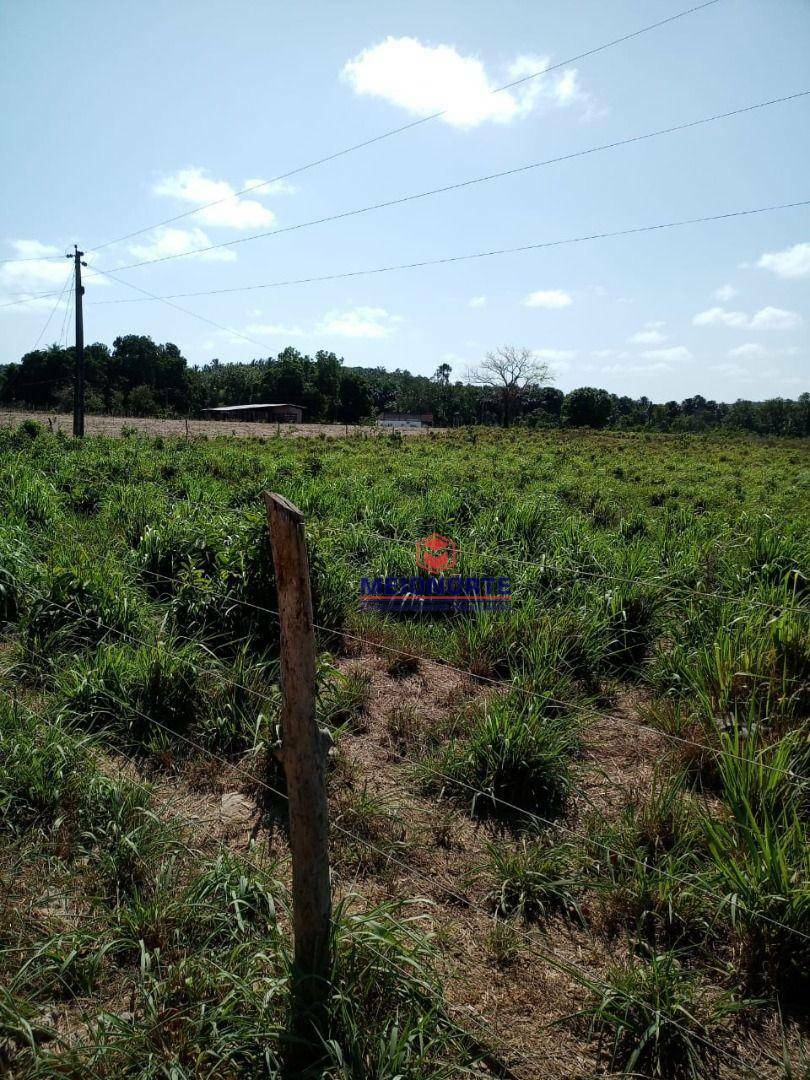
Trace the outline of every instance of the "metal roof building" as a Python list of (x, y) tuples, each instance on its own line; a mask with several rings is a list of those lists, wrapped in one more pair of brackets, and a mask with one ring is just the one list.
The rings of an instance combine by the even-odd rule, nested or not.
[(302, 423), (303, 407), (290, 403), (252, 403), (250, 404), (214, 407), (203, 409), (202, 412), (206, 419), (221, 420), (257, 421), (291, 423)]

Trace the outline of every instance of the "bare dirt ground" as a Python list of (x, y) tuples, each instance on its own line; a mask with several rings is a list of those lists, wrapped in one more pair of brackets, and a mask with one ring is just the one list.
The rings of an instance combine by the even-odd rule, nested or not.
[[(331, 855), (335, 900), (348, 896), (363, 906), (394, 898), (409, 901), (411, 915), (421, 917), (433, 931), (449, 1012), (488, 1052), (491, 1075), (509, 1080), (582, 1080), (611, 1075), (584, 1021), (574, 1019), (588, 993), (572, 971), (585, 972), (597, 984), (627, 949), (622, 935), (602, 933), (596, 911), (583, 910), (584, 920), (557, 913), (532, 924), (515, 918), (497, 928), (492, 918), (492, 881), (486, 868), (487, 844), (498, 843), (500, 834), (490, 825), (476, 823), (452, 794), (425, 794), (413, 766), (435, 731), (450, 732), (461, 707), (494, 692), (475, 680), (429, 660), (397, 667), (390, 656), (362, 645), (335, 660), (342, 673), (357, 672), (369, 680), (369, 694), (362, 713), (338, 741), (330, 774)], [(273, 859), (273, 876), (288, 882), (289, 866), (284, 805), (268, 806), (255, 781), (257, 765), (194, 757), (151, 773), (155, 811), (182, 822), (187, 839), (202, 853), (215, 854), (222, 844), (248, 863)], [(638, 731), (640, 701), (630, 693), (615, 700), (610, 714), (597, 717), (584, 726), (580, 782), (590, 804), (609, 816), (648, 783), (666, 748), (656, 733)], [(51, 891), (43, 899), (33, 871), (16, 875), (18, 889), (8, 898), (17, 919), (28, 918), (54, 929), (93, 925), (86, 898)], [(776, 1032), (738, 1032), (721, 1047), (732, 1063), (717, 1064), (716, 1080), (739, 1076), (733, 1058), (766, 1080), (784, 1076), (763, 1056), (763, 1044), (776, 1046)], [(67, 1036), (80, 1037), (86, 1023), (76, 1002), (54, 1002), (49, 1022)], [(133, 990), (124, 976), (108, 986), (104, 1005), (111, 1013), (132, 1008)], [(138, 780), (138, 768), (133, 761), (111, 757), (108, 766)], [(564, 828), (581, 829), (584, 806), (577, 801)], [(372, 798), (375, 810), (358, 812)]]
[[(492, 1052), (492, 1076), (523, 1080), (584, 1080), (609, 1074), (585, 1023), (572, 1019), (587, 1001), (587, 991), (571, 970), (583, 971), (598, 982), (627, 951), (623, 936), (600, 933), (597, 912), (585, 912), (588, 924), (560, 913), (535, 923), (512, 919), (500, 940), (492, 919), (491, 880), (486, 870), (487, 844), (499, 841), (497, 828), (475, 822), (452, 794), (428, 795), (421, 788), (413, 768), (426, 739), (452, 722), (460, 707), (490, 694), (492, 689), (436, 663), (424, 660), (402, 671), (395, 668), (390, 656), (362, 645), (336, 661), (341, 672), (360, 672), (370, 679), (370, 694), (361, 718), (340, 738), (330, 779), (331, 856), (335, 896), (351, 895), (371, 904), (391, 899), (406, 899), (435, 935), (447, 1002), (452, 1016)], [(585, 811), (597, 808), (609, 818), (648, 784), (667, 747), (663, 738), (637, 727), (639, 703), (630, 694), (615, 702), (610, 716), (599, 716), (584, 724), (580, 784), (586, 801), (577, 799), (569, 817), (569, 829), (582, 829)], [(231, 774), (197, 763), (201, 773), (166, 778), (164, 794), (182, 811), (194, 833), (205, 822), (208, 836), (245, 855), (256, 840), (274, 857), (284, 859), (287, 853), (283, 806), (278, 817), (257, 812), (254, 789), (237, 766)], [(754, 1043), (739, 1036), (723, 1049), (753, 1063), (763, 1079), (777, 1077)], [(378, 811), (358, 818), (357, 807), (371, 797)], [(725, 1080), (737, 1075), (734, 1066), (719, 1065), (716, 1076)]]
[[(319, 424), (285, 424), (225, 421), (141, 418), (136, 417), (93, 415), (87, 414), (85, 420), (85, 432), (90, 435), (121, 436), (123, 429), (133, 429), (151, 435), (193, 437), (206, 436), (210, 438), (229, 435), (242, 437), (267, 438), (279, 435), (286, 437), (313, 437), (324, 436), (332, 438), (352, 435), (358, 437), (373, 437), (387, 434), (389, 430), (367, 425)], [(54, 431), (72, 433), (72, 415), (67, 413), (43, 412), (24, 410), (0, 410), (0, 426), (15, 427), (26, 419), (33, 419)], [(431, 429), (401, 429), (404, 435), (420, 435)]]

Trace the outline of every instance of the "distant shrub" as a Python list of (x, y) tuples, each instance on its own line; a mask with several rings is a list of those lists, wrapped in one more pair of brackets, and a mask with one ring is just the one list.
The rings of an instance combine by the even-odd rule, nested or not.
[(17, 431), (18, 435), (31, 439), (37, 439), (41, 434), (43, 429), (40, 423), (31, 418), (27, 418), (18, 426)]

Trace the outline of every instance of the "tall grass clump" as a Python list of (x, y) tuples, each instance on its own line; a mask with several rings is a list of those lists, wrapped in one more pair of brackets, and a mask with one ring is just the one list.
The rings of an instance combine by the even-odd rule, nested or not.
[(408, 1077), (414, 1080), (447, 1080), (471, 1069), (477, 1076), (476, 1063), (482, 1052), (474, 1050), (472, 1041), (449, 1019), (436, 969), (438, 956), (419, 919), (410, 916), (402, 902), (388, 902), (368, 911), (352, 911), (350, 899), (337, 907), (333, 941), (334, 956), (328, 1037), (325, 1042), (326, 1074), (341, 1080), (393, 1080), (397, 1077)]
[(570, 844), (556, 843), (548, 839), (530, 839), (525, 837), (515, 846), (502, 842), (488, 842), (486, 846), (486, 859), (481, 869), (491, 883), (487, 900), (500, 918), (518, 915), (528, 921), (538, 920), (557, 912), (581, 918), (577, 897), (585, 881), (577, 867), (575, 853)]
[(717, 761), (723, 806), (717, 815), (706, 811), (702, 820), (711, 864), (704, 875), (707, 882), (722, 898), (722, 910), (742, 940), (743, 959), (750, 984), (759, 992), (777, 993), (783, 1010), (805, 1009), (810, 983), (810, 847), (806, 816), (807, 778), (792, 770), (797, 763), (796, 748), (805, 749), (796, 737), (786, 737), (776, 747), (763, 749), (754, 738), (743, 741), (738, 735), (722, 739), (723, 753)]
[(15, 623), (21, 616), (32, 592), (36, 590), (41, 571), (32, 549), (27, 531), (20, 526), (8, 523), (0, 527), (0, 626), (7, 623)]
[(57, 671), (57, 692), (63, 709), (80, 723), (106, 729), (109, 735), (134, 748), (141, 747), (162, 754), (185, 755), (188, 738), (218, 752), (237, 754), (263, 746), (277, 722), (280, 705), (277, 664), (252, 658), (244, 648), (225, 664), (198, 644), (168, 637), (137, 644), (121, 643), (101, 646), (94, 654), (78, 656)]
[(92, 655), (79, 657), (59, 673), (60, 697), (69, 714), (96, 727), (107, 726), (128, 734), (137, 742), (148, 741), (151, 735), (161, 738), (164, 730), (182, 732), (190, 728), (203, 711), (204, 693), (204, 659), (197, 645), (156, 640), (138, 645), (126, 643), (103, 645)]
[(0, 701), (0, 821), (5, 830), (18, 834), (33, 827), (43, 836), (48, 836), (58, 824), (65, 808), (81, 804), (92, 771), (88, 761), (89, 747), (88, 739), (78, 737), (67, 725), (54, 718), (44, 720), (24, 707), (11, 704), (6, 698)]
[(590, 983), (591, 999), (583, 1014), (590, 1019), (590, 1033), (598, 1037), (600, 1049), (607, 1059), (610, 1067), (628, 1076), (653, 1078), (657, 1080), (696, 1080), (716, 1075), (717, 1065), (721, 1059), (722, 1022), (739, 1007), (728, 994), (712, 994), (702, 986), (696, 974), (683, 966), (675, 953), (668, 952), (610, 968), (603, 979)]
[(684, 787), (683, 777), (663, 778), (659, 774), (653, 778), (649, 793), (631, 796), (616, 816), (594, 821), (590, 829), (584, 859), (588, 877), (593, 885), (604, 928), (609, 932), (630, 930), (656, 947), (678, 945), (685, 948), (703, 944), (713, 936), (714, 912), (695, 880), (705, 851), (698, 803)]
[(453, 800), (467, 803), (474, 816), (518, 820), (521, 811), (553, 818), (564, 811), (573, 786), (573, 760), (578, 748), (577, 726), (569, 716), (547, 715), (531, 697), (515, 690), (506, 694), (493, 697), (472, 711), (465, 733), (439, 748), (417, 767), (424, 785), (430, 791), (440, 791)]
[(57, 841), (60, 853), (86, 859), (89, 878), (96, 877), (113, 900), (151, 883), (158, 862), (174, 845), (175, 831), (153, 814), (149, 787), (109, 776), (101, 771), (95, 759), (96, 749), (93, 742), (56, 718), (44, 724), (38, 716), (21, 708), (4, 705), (0, 711), (0, 804), (2, 829), (17, 836), (37, 834), (44, 840)]
[[(334, 911), (332, 986), (324, 1025), (308, 1045), (290, 1031), (291, 954), (284, 935), (277, 933), (271, 909), (284, 905), (283, 894), (272, 891), (255, 876), (226, 861), (205, 868), (188, 892), (202, 908), (202, 949), (164, 960), (143, 950), (134, 1013), (118, 1016), (101, 1015), (90, 1022), (83, 1038), (58, 1051), (46, 1046), (38, 1048), (39, 1071), (103, 1077), (193, 1075), (177, 1063), (205, 1061), (206, 1076), (299, 1076), (304, 1080), (328, 1077), (332, 1080), (453, 1080), (459, 1075), (486, 1076), (477, 1066), (483, 1051), (450, 1020), (435, 970), (437, 957), (418, 920), (410, 918), (403, 904), (387, 903), (363, 912), (345, 901)], [(182, 1017), (182, 1022), (167, 1022), (167, 1018)]]
[(49, 569), (44, 577), (41, 591), (32, 596), (22, 621), (22, 642), (35, 666), (39, 662), (37, 654), (43, 654), (47, 658), (56, 653), (86, 649), (97, 645), (112, 633), (135, 631), (145, 624), (144, 598), (133, 589), (121, 569), (113, 564), (83, 558), (80, 563)]

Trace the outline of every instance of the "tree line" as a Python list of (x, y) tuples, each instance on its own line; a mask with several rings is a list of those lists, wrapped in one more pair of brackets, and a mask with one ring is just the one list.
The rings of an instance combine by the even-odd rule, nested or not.
[[(204, 407), (261, 402), (291, 402), (302, 406), (306, 422), (360, 423), (385, 410), (433, 414), (436, 425), (513, 424), (542, 427), (577, 426), (676, 431), (743, 430), (765, 435), (810, 436), (810, 394), (802, 393), (797, 400), (778, 398), (761, 401), (716, 402), (697, 395), (678, 402), (655, 403), (646, 397), (619, 396), (597, 387), (580, 387), (566, 394), (551, 385), (547, 367), (532, 361), (528, 351), (506, 346), (490, 354), (465, 381), (453, 380), (450, 365), (440, 364), (432, 376), (414, 375), (407, 371), (347, 366), (334, 352), (320, 350), (310, 357), (289, 346), (272, 358), (225, 364), (216, 359), (200, 367), (190, 366), (174, 343), (158, 344), (145, 335), (117, 336), (111, 347), (100, 342), (85, 347), (87, 412), (144, 416), (199, 416)], [(54, 346), (29, 352), (18, 362), (0, 365), (0, 404), (49, 411), (69, 411), (72, 407), (75, 349)]]

